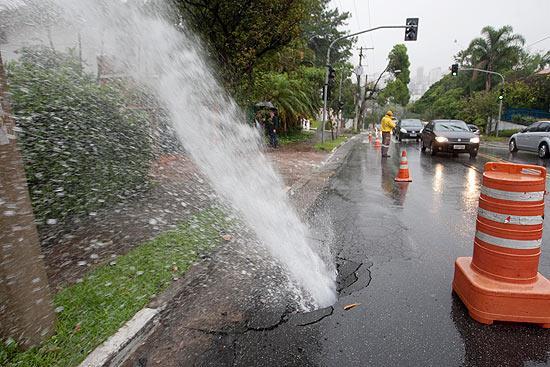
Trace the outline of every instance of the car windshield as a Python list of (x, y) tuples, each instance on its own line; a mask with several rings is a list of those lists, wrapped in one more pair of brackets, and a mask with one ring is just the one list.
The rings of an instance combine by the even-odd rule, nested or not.
[(470, 131), (470, 130), (464, 121), (442, 121), (441, 122), (437, 122), (434, 127), (435, 132), (436, 131)]
[(420, 120), (412, 119), (408, 119), (406, 120), (402, 120), (401, 122), (401, 126), (404, 127), (416, 127), (420, 128), (423, 126)]

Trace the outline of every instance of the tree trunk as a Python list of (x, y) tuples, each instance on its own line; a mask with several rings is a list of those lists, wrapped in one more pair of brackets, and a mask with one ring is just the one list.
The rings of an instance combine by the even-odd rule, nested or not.
[(37, 345), (54, 332), (55, 316), (46, 273), (41, 256), (39, 239), (27, 186), (26, 177), (22, 158), (17, 145), (10, 105), (7, 99), (7, 85), (1, 55), (0, 56), (0, 104), (1, 108), (0, 133), (0, 197), (2, 201), (0, 205), (0, 340), (14, 338), (24, 349)]

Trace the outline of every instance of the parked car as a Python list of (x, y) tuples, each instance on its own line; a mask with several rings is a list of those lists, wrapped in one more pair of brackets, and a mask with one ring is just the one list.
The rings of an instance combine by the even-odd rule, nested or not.
[(525, 129), (512, 135), (509, 140), (509, 148), (510, 152), (514, 152), (521, 150), (536, 152), (540, 158), (548, 158), (550, 153), (550, 121), (540, 121), (532, 124)]
[(447, 152), (455, 154), (462, 153), (469, 153), (471, 158), (476, 158), (479, 148), (480, 138), (472, 132), (464, 121), (458, 120), (432, 120), (423, 130), (421, 136), (422, 143), (421, 150), (425, 152), (428, 147), (430, 149), (431, 155), (435, 155), (439, 152)]
[(476, 125), (472, 124), (467, 124), (467, 125), (470, 130), (470, 131), (475, 132), (473, 133), (479, 136), (480, 135), (480, 131), (478, 127)]
[(394, 134), (399, 142), (403, 139), (416, 139), (416, 141), (420, 141), (420, 134), (423, 128), (421, 120), (417, 119), (403, 119), (398, 122), (394, 130)]

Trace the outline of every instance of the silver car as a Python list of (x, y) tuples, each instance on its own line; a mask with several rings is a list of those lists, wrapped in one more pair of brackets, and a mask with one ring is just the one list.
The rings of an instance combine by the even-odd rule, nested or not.
[(509, 142), (509, 148), (510, 152), (514, 152), (521, 150), (536, 152), (540, 158), (548, 158), (550, 153), (550, 121), (540, 121), (532, 124), (526, 128), (510, 137)]

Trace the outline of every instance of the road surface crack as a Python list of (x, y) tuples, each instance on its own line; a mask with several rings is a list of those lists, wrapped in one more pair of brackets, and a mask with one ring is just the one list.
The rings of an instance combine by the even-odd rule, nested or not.
[(324, 315), (323, 315), (319, 318), (309, 322), (303, 323), (298, 323), (297, 326), (306, 326), (318, 323), (319, 322), (327, 317), (332, 316), (334, 312), (334, 308), (335, 307), (331, 306), (327, 308), (330, 309), (330, 312)]

